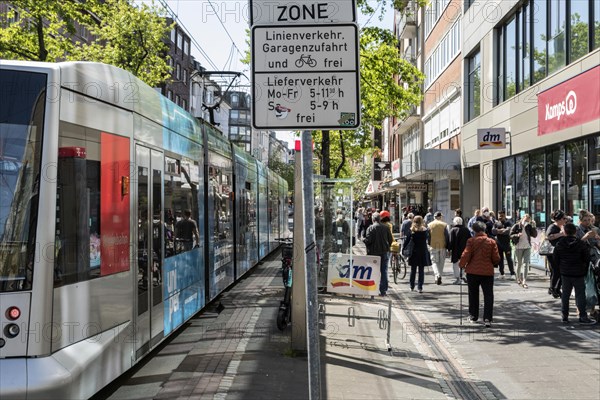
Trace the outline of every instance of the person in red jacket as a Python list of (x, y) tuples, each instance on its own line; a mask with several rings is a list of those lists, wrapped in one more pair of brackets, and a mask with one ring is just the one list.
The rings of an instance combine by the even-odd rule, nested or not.
[(478, 321), (479, 311), (479, 287), (481, 286), (484, 298), (484, 323), (486, 327), (490, 327), (493, 320), (493, 302), (494, 266), (499, 263), (500, 258), (496, 241), (490, 238), (486, 234), (486, 227), (484, 223), (477, 221), (471, 226), (476, 236), (468, 239), (466, 247), (459, 261), (459, 266), (465, 269), (467, 277), (469, 308), (469, 321), (474, 322)]

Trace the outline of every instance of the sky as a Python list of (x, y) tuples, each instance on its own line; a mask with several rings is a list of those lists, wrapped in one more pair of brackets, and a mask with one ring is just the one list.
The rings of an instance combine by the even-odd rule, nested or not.
[[(163, 0), (178, 17), (179, 21), (192, 37), (191, 51), (196, 60), (209, 70), (242, 72), (246, 77), (237, 82), (242, 85), (249, 85), (251, 75), (250, 66), (244, 64), (240, 61), (248, 48), (246, 31), (249, 27), (249, 0)], [(358, 15), (358, 23), (361, 28), (366, 24), (392, 29), (393, 25), (393, 11), (390, 7), (385, 13), (383, 21), (378, 20), (379, 9), (373, 17)], [(289, 132), (277, 132), (277, 138), (290, 142), (293, 146), (293, 135)], [(371, 0), (372, 5), (381, 4), (376, 0)], [(155, 0), (156, 5), (161, 1)]]

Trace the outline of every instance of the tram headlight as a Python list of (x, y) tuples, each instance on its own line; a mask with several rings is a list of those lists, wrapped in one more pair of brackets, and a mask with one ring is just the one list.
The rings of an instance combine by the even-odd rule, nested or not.
[(16, 324), (12, 323), (5, 326), (4, 331), (5, 336), (9, 338), (13, 338), (17, 336), (20, 332), (20, 327)]
[(16, 320), (21, 316), (21, 312), (19, 308), (15, 306), (12, 306), (7, 309), (6, 314), (7, 319), (11, 320), (12, 321)]

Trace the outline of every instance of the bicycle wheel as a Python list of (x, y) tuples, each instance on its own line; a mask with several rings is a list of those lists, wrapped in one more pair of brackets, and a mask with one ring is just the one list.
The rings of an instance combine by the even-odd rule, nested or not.
[(400, 279), (404, 279), (406, 277), (407, 269), (407, 263), (406, 259), (402, 256), (399, 256), (398, 268), (400, 269), (399, 274), (401, 275)]
[(393, 274), (393, 279), (395, 284), (397, 284), (398, 270), (398, 257), (396, 253), (392, 253), (391, 262), (391, 267)]

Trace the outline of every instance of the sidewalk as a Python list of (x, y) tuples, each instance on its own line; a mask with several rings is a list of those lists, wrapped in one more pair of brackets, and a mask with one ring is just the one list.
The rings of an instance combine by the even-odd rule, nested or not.
[[(459, 398), (502, 399), (598, 399), (600, 391), (600, 336), (597, 326), (561, 325), (560, 320), (560, 304), (546, 294), (547, 278), (542, 273), (532, 270), (529, 289), (523, 289), (513, 281), (497, 281), (495, 287), (494, 327), (486, 329), (481, 325), (466, 325), (466, 286), (451, 285), (451, 265), (446, 263), (443, 286), (434, 285), (431, 269), (426, 271), (426, 283), (423, 294), (408, 291), (408, 276), (396, 286), (392, 283), (389, 297), (373, 301), (340, 296), (327, 303), (327, 313), (347, 315), (351, 306), (355, 315), (374, 315), (387, 310), (386, 298), (393, 302), (391, 330), (391, 353), (385, 346), (386, 329), (382, 329), (378, 321), (327, 316), (321, 335), (322, 399), (436, 399)], [(111, 392), (105, 391), (99, 398), (123, 399), (308, 399), (307, 357), (293, 355), (289, 349), (292, 326), (282, 333), (275, 327), (276, 313), (283, 294), (278, 253), (272, 256), (229, 291), (222, 295), (213, 308), (194, 318), (173, 338), (127, 376), (119, 380)], [(354, 248), (355, 253), (364, 255), (364, 245), (360, 242)], [(461, 326), (461, 288), (463, 318)]]

